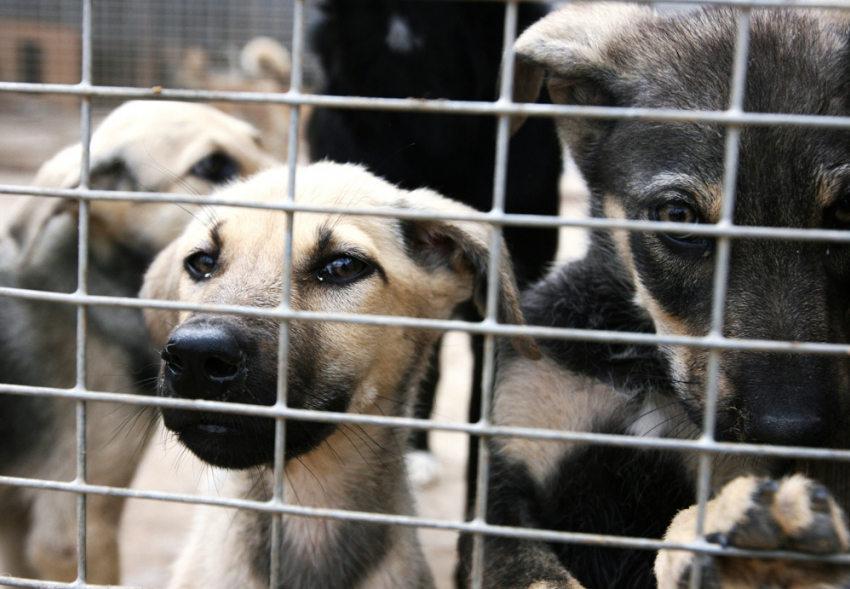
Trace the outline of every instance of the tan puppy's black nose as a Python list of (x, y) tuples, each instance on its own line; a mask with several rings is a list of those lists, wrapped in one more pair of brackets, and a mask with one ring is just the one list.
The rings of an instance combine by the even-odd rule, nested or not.
[(197, 399), (224, 400), (228, 388), (244, 379), (245, 374), (243, 353), (236, 338), (225, 327), (206, 323), (188, 323), (175, 330), (161, 354), (165, 364), (164, 376), (169, 387), (176, 396)]

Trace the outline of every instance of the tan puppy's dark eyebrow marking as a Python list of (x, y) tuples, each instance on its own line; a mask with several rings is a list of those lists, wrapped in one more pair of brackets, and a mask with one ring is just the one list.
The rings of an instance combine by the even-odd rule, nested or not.
[(326, 224), (317, 229), (318, 238), (317, 239), (317, 243), (315, 251), (318, 256), (325, 254), (330, 249), (333, 238), (333, 231)]
[(210, 236), (216, 250), (221, 250), (223, 243), (220, 231), (225, 222), (224, 220), (220, 220), (211, 228), (210, 232)]

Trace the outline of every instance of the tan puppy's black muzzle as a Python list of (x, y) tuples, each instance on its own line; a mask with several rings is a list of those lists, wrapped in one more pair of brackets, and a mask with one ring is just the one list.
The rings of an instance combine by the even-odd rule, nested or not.
[(226, 401), (231, 388), (240, 386), (245, 378), (245, 357), (242, 348), (234, 335), (224, 325), (205, 323), (187, 323), (175, 330), (163, 350), (164, 372), (165, 384), (176, 396), (191, 399), (202, 399), (218, 401)]
[[(205, 319), (186, 322), (175, 330), (162, 351), (163, 367), (159, 395), (168, 398), (175, 398), (257, 404), (257, 396), (247, 394), (248, 355), (245, 350), (251, 346), (229, 322), (218, 322)], [(179, 440), (201, 459), (223, 468), (246, 468), (269, 461), (274, 441), (274, 423), (273, 419), (216, 412), (162, 408), (163, 424), (178, 436)]]

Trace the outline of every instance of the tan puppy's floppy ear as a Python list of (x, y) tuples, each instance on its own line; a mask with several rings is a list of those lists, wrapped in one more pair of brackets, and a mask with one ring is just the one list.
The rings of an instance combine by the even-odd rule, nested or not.
[[(544, 71), (539, 67), (534, 64), (518, 58), (515, 61), (514, 76), (513, 101), (520, 103), (532, 103), (536, 102), (540, 94), (544, 75)], [(526, 116), (515, 116), (511, 118), (510, 131), (511, 135), (517, 132), (522, 126), (527, 118)]]
[[(180, 255), (179, 241), (174, 241), (158, 255), (146, 273), (139, 297), (145, 299), (167, 300), (178, 301), (179, 281), (183, 270), (183, 266)], [(145, 308), (143, 312), (146, 324), (156, 346), (161, 348), (165, 345), (172, 330), (179, 322), (179, 310)]]
[[(455, 221), (429, 220), (407, 220), (402, 223), (410, 255), (423, 267), (434, 269), (447, 266), (457, 273), (469, 273), (472, 277), (473, 299), (482, 315), (486, 310), (486, 299), (489, 271), (492, 228), (489, 224)], [(524, 324), (520, 297), (509, 254), (503, 240), (501, 240), (498, 299), (498, 319), (500, 323), (520, 325)], [(417, 204), (416, 208), (429, 208), (447, 212), (472, 212), (472, 210), (428, 190), (416, 190), (409, 194), (410, 199)], [(533, 359), (541, 358), (541, 352), (531, 336), (515, 336), (510, 338), (515, 349), (524, 356)], [(409, 202), (405, 201), (399, 205), (411, 209)]]

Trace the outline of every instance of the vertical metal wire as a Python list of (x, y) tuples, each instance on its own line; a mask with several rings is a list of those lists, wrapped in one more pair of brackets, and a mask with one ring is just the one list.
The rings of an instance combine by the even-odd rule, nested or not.
[[(740, 9), (737, 15), (737, 32), (731, 86), (729, 110), (734, 113), (743, 112), (750, 30), (751, 13), (749, 9)], [(718, 338), (723, 336), (725, 303), (728, 284), (731, 244), (731, 238), (723, 236), (717, 238), (717, 250), (714, 273), (710, 338)], [(719, 225), (725, 228), (733, 226), (740, 143), (740, 125), (729, 125), (726, 134), (723, 197)], [(711, 349), (708, 354), (706, 394), (701, 442), (715, 442), (716, 413), (719, 390), (719, 368), (722, 351)], [(704, 536), (706, 509), (711, 493), (713, 453), (700, 452), (698, 487), (697, 491), (698, 509), (696, 534), (701, 540)], [(700, 567), (695, 565), (691, 570), (690, 589), (700, 589), (701, 582)]]
[[(276, 421), (273, 472), (274, 481), (272, 502), (277, 508), (285, 503), (284, 479), (286, 422), (285, 418), (277, 417)], [(287, 407), (288, 387), (288, 371), (290, 332), (289, 320), (281, 320), (279, 338), (277, 396), (276, 407), (283, 408)], [(270, 588), (278, 588), (281, 584), (281, 556), (283, 537), (283, 514), (275, 513), (272, 518)], [(289, 311), (291, 286), (291, 262), (293, 214), (286, 212), (286, 230), (283, 252), (283, 264), (280, 309)], [(286, 200), (292, 200), (294, 192), (294, 170), (290, 175), (290, 185), (287, 191)]]
[[(732, 237), (717, 237), (710, 338), (722, 338)], [(733, 114), (742, 113), (751, 17), (750, 8), (740, 8), (738, 14), (738, 25), (729, 109)], [(726, 133), (724, 183), (721, 217), (718, 223), (721, 227), (732, 227), (741, 129), (739, 125), (728, 125)], [(711, 350), (708, 354), (705, 409), (700, 444), (715, 441), (716, 413), (718, 401), (721, 351)], [(504, 209), (508, 157), (509, 117), (503, 115), (498, 118), (497, 144), (492, 214), (501, 214)], [(517, 22), (517, 0), (507, 0), (506, 5), (504, 35), (504, 53), (499, 104), (509, 103), (513, 78), (513, 46)], [(485, 324), (494, 324), (497, 320), (502, 225), (493, 226)], [(303, 36), (305, 13), (304, 0), (295, 0), (293, 31), (293, 66), (289, 95), (301, 97), (303, 69)], [(89, 222), (89, 201), (79, 198), (79, 217), (77, 294), (87, 294)], [(479, 437), (479, 460), (474, 522), (480, 524), (486, 521), (490, 459), (487, 435)], [(82, 73), (80, 87), (87, 91), (92, 89), (92, 0), (82, 0)], [(285, 419), (276, 419), (273, 507), (285, 505)], [(493, 334), (485, 336), (485, 356), (480, 427), (488, 427), (495, 374), (495, 347)], [(711, 494), (712, 454), (702, 451), (699, 456), (697, 533), (700, 538), (704, 534), (706, 505)], [(81, 106), (81, 132), (82, 152), (80, 192), (90, 187), (91, 94), (83, 94)], [(79, 303), (76, 310), (77, 330), (76, 389), (86, 390), (87, 303)], [(296, 105), (291, 107), (288, 144), (288, 162), (290, 171), (286, 200), (294, 199), (301, 108)], [(280, 326), (277, 407), (287, 407), (287, 375), (290, 333), (288, 320), (282, 320)], [(85, 583), (87, 578), (86, 495), (79, 491), (77, 501), (78, 584)], [(76, 403), (76, 483), (86, 483), (86, 402)], [(283, 251), (281, 310), (289, 311), (290, 305), (293, 215), (286, 212), (286, 235)], [(270, 577), (272, 589), (281, 586), (281, 550), (283, 539), (283, 516), (273, 515), (272, 550)], [(484, 533), (476, 532), (473, 536), (472, 584), (476, 589), (483, 585)], [(701, 580), (696, 567), (692, 570), (691, 587), (699, 588)]]
[[(296, 95), (300, 94), (302, 81), (303, 42), (304, 22), (304, 0), (296, 0), (293, 21), (293, 64), (289, 92)], [(285, 444), (286, 422), (284, 418), (277, 418), (275, 436), (273, 505), (278, 506), (285, 504), (286, 498), (284, 490), (285, 474)], [(300, 105), (290, 106), (290, 115), (287, 157), (288, 177), (286, 201), (293, 202), (295, 198), (296, 176), (296, 167), (298, 156), (300, 117)], [(287, 405), (290, 322), (283, 319), (280, 323), (280, 332), (278, 356), (278, 394), (276, 406), (284, 409)], [(292, 212), (286, 212), (286, 229), (283, 256), (281, 299), (280, 308), (285, 311), (290, 311), (293, 216)], [(281, 572), (283, 533), (283, 514), (273, 514), (272, 526), (270, 588), (275, 589), (282, 585)]]
[[(514, 54), (513, 47), (516, 35), (518, 6), (517, 0), (508, 0), (505, 7), (503, 54), (499, 103), (511, 102), (514, 72)], [(500, 115), (498, 119), (492, 214), (503, 214), (506, 194), (509, 143), (510, 116)], [(502, 225), (493, 224), (488, 273), (487, 303), (484, 323), (495, 324), (498, 320)], [(488, 484), (490, 467), (489, 436), (481, 435), (478, 440), (478, 458), (474, 520), (475, 524), (484, 524), (486, 519), (488, 496)], [(484, 357), (481, 406), (479, 425), (487, 428), (490, 418), (490, 409), (495, 376), (495, 337), (491, 334), (486, 334), (484, 344)], [(482, 589), (484, 574), (484, 534), (473, 533), (472, 574), (472, 589)]]
[[(87, 294), (89, 223), (89, 202), (80, 198), (79, 203), (78, 259), (77, 294)], [(81, 134), (82, 154), (80, 183), (79, 190), (87, 190), (90, 184), (91, 95), (83, 95), (81, 107)], [(92, 86), (92, 0), (83, 0), (81, 86), (88, 89)], [(87, 577), (87, 496), (81, 492), (77, 499), (77, 551), (78, 556), (77, 569), (77, 583), (86, 583)], [(85, 401), (77, 401), (76, 406), (76, 482), (85, 484), (87, 469), (86, 461), (87, 453), (86, 435), (87, 427), (87, 407)], [(77, 324), (76, 389), (86, 390), (87, 377), (86, 364), (87, 344), (87, 307), (80, 303), (77, 307)]]

